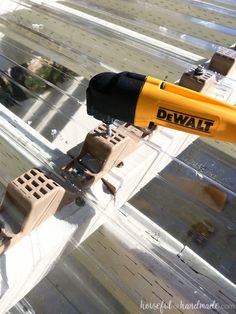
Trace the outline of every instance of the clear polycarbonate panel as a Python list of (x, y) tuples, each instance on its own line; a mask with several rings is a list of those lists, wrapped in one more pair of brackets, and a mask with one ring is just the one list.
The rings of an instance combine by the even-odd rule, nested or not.
[(0, 3), (0, 30), (1, 34), (0, 51), (2, 92), (1, 101), (6, 107), (25, 121), (51, 142), (55, 143), (61, 150), (66, 151), (82, 140), (78, 135), (80, 125), (85, 126), (85, 131), (82, 137), (97, 123), (93, 122), (89, 125), (83, 125), (83, 116), (86, 112), (85, 103), (85, 93), (88, 81), (95, 74), (105, 71), (120, 71), (127, 70), (156, 76), (173, 81), (179, 78), (182, 72), (204, 59), (204, 57), (160, 41), (133, 31), (127, 32), (125, 27), (111, 23), (107, 25), (102, 19), (96, 21), (76, 10), (70, 11), (67, 6), (60, 7), (61, 3), (53, 1), (39, 6), (37, 1), (16, 1), (11, 0)]
[[(206, 144), (202, 140), (197, 140), (177, 157), (165, 156), (165, 160), (169, 160), (168, 165), (152, 180), (131, 199), (130, 203), (167, 231), (177, 239), (186, 245), (217, 269), (232, 281), (236, 282), (235, 257), (235, 249), (236, 215), (235, 211), (236, 197), (236, 158), (228, 155), (224, 152)], [(231, 149), (235, 151), (235, 145), (231, 145)]]
[[(159, 39), (195, 53), (205, 57), (209, 57), (219, 44), (224, 45), (231, 45), (235, 31), (232, 26), (234, 22), (235, 15), (235, 11), (229, 8), (208, 4), (201, 1), (158, 1), (145, 1), (145, 3), (139, 1), (135, 2), (119, 1), (103, 1), (105, 0), (95, 1), (92, 0), (88, 1), (64, 1), (60, 2), (69, 7), (81, 10), (86, 13), (95, 15), (107, 20), (121, 25), (125, 25), (128, 28)], [(191, 6), (191, 16), (189, 16), (189, 6)], [(221, 36), (219, 32), (222, 32)]]
[[(236, 205), (236, 145), (209, 140), (182, 138), (158, 127), (159, 141), (145, 140), (143, 150), (134, 156), (129, 170), (113, 169), (111, 175), (127, 186), (122, 199), (118, 189), (116, 197), (110, 196), (107, 189), (99, 183), (95, 188), (109, 202), (84, 195), (85, 203), (74, 202), (77, 230), (67, 212), (55, 217), (62, 225), (56, 231), (54, 222), (48, 234), (37, 230), (29, 239), (30, 257), (25, 260), (25, 269), (31, 269), (30, 276), (10, 286), (13, 275), (8, 269), (9, 261), (2, 259), (2, 275), (1, 295), (6, 297), (5, 310), (26, 294), (9, 313), (107, 313), (138, 313), (145, 302), (172, 302), (174, 311), (181, 314), (180, 301), (195, 304), (198, 300), (208, 305), (213, 299), (223, 305), (232, 305), (230, 310), (221, 309), (221, 313), (234, 313), (236, 272), (235, 265)], [(101, 123), (86, 114), (86, 89), (92, 76), (103, 71), (130, 71), (154, 76), (174, 83), (187, 70), (209, 59), (219, 46), (229, 46), (234, 44), (236, 32), (234, 1), (209, 0), (203, 1), (190, 0), (146, 1), (91, 0), (85, 1), (2, 0), (0, 4), (0, 103), (4, 106), (0, 115), (0, 194), (2, 200), (8, 182), (31, 167), (43, 167), (50, 170), (61, 181), (60, 165), (69, 158), (65, 153), (71, 148), (83, 142), (88, 132)], [(67, 240), (60, 245), (43, 260), (44, 248), (64, 234)], [(28, 124), (23, 127), (15, 122), (16, 116)], [(11, 133), (3, 122), (9, 122), (16, 132)], [(71, 239), (65, 230), (71, 227)], [(222, 86), (232, 95), (232, 88)], [(143, 179), (147, 183), (140, 189), (140, 183)], [(153, 161), (143, 170), (153, 156)]]

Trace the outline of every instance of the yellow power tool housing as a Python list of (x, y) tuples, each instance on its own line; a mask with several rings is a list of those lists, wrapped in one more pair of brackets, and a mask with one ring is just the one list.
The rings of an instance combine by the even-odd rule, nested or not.
[(194, 134), (228, 142), (236, 143), (236, 107), (199, 93), (171, 83), (153, 77), (127, 72), (117, 73), (100, 73), (91, 79), (87, 92), (87, 113), (105, 122), (110, 123), (113, 119), (117, 119), (134, 124), (136, 126), (147, 128), (151, 125), (159, 125)]

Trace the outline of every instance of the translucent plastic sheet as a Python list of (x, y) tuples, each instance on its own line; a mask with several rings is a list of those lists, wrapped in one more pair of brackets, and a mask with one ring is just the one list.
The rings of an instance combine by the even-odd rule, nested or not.
[(130, 203), (136, 207), (166, 230), (181, 242), (187, 245), (232, 281), (236, 281), (235, 272), (235, 246), (234, 242), (235, 234), (235, 224), (236, 184), (235, 159), (231, 158), (224, 160), (225, 156), (220, 152), (215, 149), (211, 149), (198, 140), (176, 158), (173, 159), (163, 171), (130, 200)]
[[(139, 30), (143, 33), (153, 36), (153, 35), (168, 43), (177, 44), (181, 47), (199, 54), (204, 54), (204, 57), (210, 57), (211, 52), (217, 48), (217, 43), (206, 38), (205, 39), (201, 38), (208, 35), (202, 34), (197, 34), (197, 31), (191, 33), (188, 28), (188, 17), (180, 13), (176, 14), (176, 22), (174, 19), (163, 22), (163, 16), (168, 14), (166, 7), (170, 8), (171, 5), (176, 6), (177, 12), (185, 9), (190, 2), (192, 5), (200, 8), (200, 17), (204, 17), (203, 13), (206, 9), (210, 11), (216, 12), (226, 16), (234, 17), (236, 13), (232, 10), (229, 10), (194, 1), (186, 1), (181, 3), (181, 9), (180, 7), (180, 3), (167, 3), (162, 9), (162, 4), (150, 3), (146, 3), (145, 10), (142, 9), (143, 5), (143, 2), (129, 3), (123, 1), (120, 7), (118, 1), (114, 1), (111, 3), (103, 1), (99, 1), (100, 7), (97, 1), (80, 1), (79, 3), (74, 1), (64, 1), (60, 2), (72, 8), (79, 9), (85, 12), (95, 14), (108, 20), (124, 25), (130, 29)], [(135, 17), (132, 13), (133, 9), (137, 10)], [(203, 20), (196, 19), (195, 23), (199, 23)], [(180, 21), (184, 21), (182, 27)], [(205, 27), (210, 27), (207, 23)], [(195, 20), (191, 20), (192, 23)], [(169, 24), (167, 28), (167, 23)]]
[[(169, 282), (171, 276), (180, 276), (184, 296), (187, 285), (189, 294), (188, 300), (194, 302), (194, 298), (189, 296), (196, 296), (191, 289), (195, 291), (200, 283), (199, 278), (195, 278), (196, 282), (193, 286), (183, 274), (182, 263), (177, 254), (182, 252), (183, 246), (172, 243), (174, 254), (170, 255), (169, 249), (162, 243), (152, 244), (143, 237), (140, 227), (135, 225), (135, 217), (129, 216), (130, 223), (121, 219), (122, 215), (109, 215), (105, 209), (93, 204), (101, 217), (107, 221), (103, 227), (89, 237), (88, 241), (81, 245), (81, 227), (79, 227), (54, 270), (17, 306), (36, 311), (48, 313), (60, 307), (64, 308), (65, 313), (80, 311), (85, 311), (92, 308), (98, 312), (104, 312), (104, 308), (113, 308), (113, 312), (120, 312), (124, 305), (121, 297), (108, 293), (108, 285), (103, 286), (105, 278), (114, 283), (127, 295), (129, 299), (135, 300), (136, 309), (140, 301), (145, 295), (140, 288), (148, 277), (147, 270), (142, 268), (143, 264), (156, 275), (162, 273), (162, 280)], [(139, 193), (131, 202), (152, 220), (168, 231), (179, 241), (189, 246), (191, 241), (187, 234), (196, 218), (211, 230), (205, 244), (206, 249), (202, 257), (212, 264), (215, 262), (215, 253), (221, 251), (227, 240), (227, 232), (226, 227), (234, 217), (221, 217), (219, 221), (214, 212), (188, 190), (184, 191), (182, 186), (174, 181), (173, 177), (183, 180), (183, 178), (188, 180), (188, 184), (206, 185), (213, 184), (221, 191), (227, 193), (228, 201), (226, 213), (233, 214), (230, 208), (231, 200), (235, 204), (235, 187), (229, 190), (221, 181), (219, 176), (218, 183), (191, 165), (185, 165), (182, 160), (185, 157), (174, 158), (162, 151), (164, 159), (170, 162), (169, 166)], [(121, 260), (124, 270), (127, 266), (137, 277), (138, 282), (136, 291), (127, 286), (124, 279), (127, 274), (120, 272), (119, 267)], [(199, 290), (196, 297), (207, 303), (211, 301), (213, 291)], [(227, 252), (224, 248), (224, 261), (233, 261), (233, 251), (231, 247), (234, 242), (227, 242)], [(42, 275), (49, 270), (60, 250), (53, 252), (54, 258), (49, 258), (44, 266)], [(26, 288), (31, 282), (18, 282), (13, 291), (18, 291)], [(178, 303), (178, 299), (173, 285), (168, 292), (172, 295), (173, 302)], [(127, 263), (130, 258), (136, 268), (136, 264), (140, 265), (136, 271)], [(102, 297), (97, 298), (90, 304), (87, 300), (101, 293)], [(156, 284), (152, 284), (149, 288), (156, 293)], [(38, 295), (43, 295), (49, 302), (44, 302)], [(193, 250), (198, 249), (197, 243), (193, 244)], [(60, 230), (61, 235), (65, 232), (61, 225)], [(148, 232), (147, 225), (142, 232)], [(212, 238), (217, 237), (217, 241), (212, 242)], [(37, 259), (37, 255), (33, 251), (33, 257)], [(38, 238), (42, 236), (42, 232), (37, 234)], [(110, 254), (117, 256), (114, 260)], [(198, 254), (202, 254), (200, 246)], [(193, 276), (191, 268), (189, 276)], [(126, 210), (121, 209), (125, 215)], [(162, 267), (163, 257), (165, 261)], [(159, 147), (154, 147), (158, 151)], [(125, 302), (125, 306), (130, 308)]]
[[(191, 270), (181, 262), (181, 253), (185, 248), (173, 243), (171, 248), (161, 242), (162, 236), (161, 231), (153, 235), (146, 224), (144, 230), (137, 224), (137, 220), (131, 215), (127, 218), (121, 215), (108, 216), (102, 211), (108, 218), (107, 222), (92, 235), (81, 245), (78, 240), (80, 233), (74, 235), (70, 244), (53, 270), (21, 302), (32, 305), (36, 312), (50, 313), (55, 308), (60, 305), (64, 313), (71, 313), (91, 311), (102, 314), (108, 310), (117, 313), (137, 310), (141, 301), (147, 296), (152, 300), (151, 293), (160, 293), (158, 282), (165, 291), (166, 295), (162, 295), (163, 301), (171, 300), (176, 307), (179, 301), (176, 290), (181, 294), (184, 290), (185, 298), (194, 303), (195, 296), (203, 302), (208, 303), (215, 295), (215, 289), (220, 292), (219, 283), (209, 280), (212, 289), (205, 290), (203, 277), (208, 276), (210, 271)], [(170, 179), (175, 173), (178, 178), (187, 178), (188, 186), (192, 182), (199, 184), (211, 184), (212, 180), (190, 166), (186, 166), (179, 160), (166, 155), (170, 160), (169, 166), (152, 181), (138, 194), (130, 201), (134, 205), (152, 220), (160, 225), (182, 243), (189, 246), (211, 264), (217, 268), (216, 261), (220, 261), (225, 265), (234, 265), (234, 243), (227, 238), (231, 233), (229, 227), (234, 218), (218, 216), (198, 200)], [(192, 235), (186, 235), (197, 220), (209, 228), (209, 236), (200, 242), (191, 241)], [(230, 206), (235, 203), (236, 193), (219, 184), (217, 186), (220, 191), (226, 192), (230, 200), (226, 212), (230, 211)], [(38, 297), (42, 292), (51, 290), (50, 294), (44, 294), (45, 303)], [(123, 292), (129, 300), (134, 300), (135, 307), (130, 305), (122, 296)], [(153, 237), (153, 243), (146, 241), (145, 232)], [(114, 294), (112, 282), (121, 290), (118, 294)], [(173, 275), (177, 286), (169, 284)], [(125, 208), (121, 208), (122, 215), (129, 214)], [(224, 299), (221, 304), (229, 303), (229, 299)], [(187, 274), (195, 281), (190, 283)], [(145, 287), (146, 295), (142, 289), (141, 286)], [(178, 169), (178, 174), (173, 170), (174, 168)], [(227, 269), (220, 268), (221, 273)], [(153, 276), (157, 281), (152, 283)], [(178, 251), (171, 254), (171, 250)], [(190, 294), (186, 297), (186, 290)], [(235, 215), (233, 210), (230, 215)], [(229, 296), (226, 288), (225, 293)], [(224, 256), (219, 256), (223, 252)]]
[[(91, 76), (102, 71), (113, 70), (117, 71), (128, 70), (143, 73), (153, 74), (173, 80), (177, 79), (184, 70), (192, 65), (191, 60), (187, 60), (184, 55), (177, 55), (168, 48), (155, 46), (151, 43), (147, 43), (141, 38), (134, 38), (130, 35), (121, 34), (115, 29), (101, 25), (94, 26), (93, 22), (65, 11), (56, 11), (49, 3), (39, 7), (36, 2), (24, 1), (19, 2), (13, 1), (4, 1), (1, 5), (4, 13), (0, 17), (2, 32), (0, 58), (2, 66), (1, 71), (1, 76), (3, 80), (4, 90), (1, 101), (4, 105), (33, 127), (51, 142), (55, 143), (64, 152), (77, 144), (86, 133), (79, 136), (79, 126), (83, 126), (87, 132), (94, 126), (94, 122), (86, 126), (81, 118), (85, 113), (86, 109), (84, 105), (86, 87)], [(70, 27), (67, 33), (63, 35), (63, 29)], [(67, 26), (67, 19), (71, 21)]]
[[(67, 314), (91, 311), (95, 313), (137, 313), (140, 308), (140, 300), (155, 300), (158, 296), (166, 302), (171, 299), (176, 306), (184, 296), (190, 303), (200, 299), (206, 303), (217, 297), (223, 303), (235, 302), (233, 286), (222, 275), (235, 282), (235, 220), (236, 186), (235, 159), (198, 140), (179, 156), (167, 152), (151, 142), (145, 143), (166, 167), (129, 201), (135, 208), (127, 204), (113, 212), (107, 211), (114, 201), (103, 187), (99, 187), (107, 201), (99, 200), (98, 204), (87, 200), (87, 207), (79, 206), (71, 209), (71, 215), (65, 212), (29, 237), (19, 255), (26, 251), (31, 253), (30, 258), (19, 258), (20, 265), (13, 273), (2, 272), (2, 295), (6, 297), (7, 289), (11, 290), (4, 304), (5, 311), (16, 301), (29, 292), (10, 313), (57, 313), (61, 311)], [(1, 94), (1, 103), (63, 152), (81, 142), (93, 125), (85, 125), (85, 90), (91, 76), (102, 71), (119, 71), (126, 70), (150, 74), (171, 81), (177, 80), (184, 71), (204, 58), (220, 44), (231, 44), (235, 30), (229, 25), (233, 19), (229, 9), (222, 11), (197, 1), (169, 1), (168, 5), (177, 4), (175, 13), (163, 7), (162, 1), (159, 8), (154, 1), (148, 1), (143, 9), (143, 1), (121, 1), (113, 1), (112, 5), (106, 1), (100, 2), (45, 1), (41, 7), (38, 1), (13, 1), (2, 1), (0, 5), (1, 39), (0, 47), (1, 77), (12, 88)], [(35, 166), (55, 167), (54, 163), (27, 147), (27, 154), (22, 156), (23, 143), (13, 146), (1, 140), (1, 153), (6, 152), (0, 171), (1, 177), (1, 193), (4, 193), (7, 182), (28, 167)], [(158, 47), (157, 42), (147, 43), (142, 38), (123, 33), (72, 13), (53, 6), (53, 2), (71, 8), (76, 8), (112, 23), (116, 23), (139, 33), (173, 44), (173, 52), (165, 45)], [(188, 266), (183, 256), (189, 247), (204, 259), (191, 258), (198, 261), (198, 267)], [(216, 20), (221, 17), (227, 27), (200, 22), (206, 9)], [(197, 19), (186, 16), (184, 12), (187, 2), (202, 10), (193, 11)], [(140, 180), (132, 180), (132, 186), (123, 202), (129, 199), (138, 187)], [(163, 16), (165, 23), (159, 19), (159, 23), (148, 17), (153, 12)], [(30, 275), (14, 280), (20, 273), (28, 267)], [(204, 260), (217, 269), (218, 273), (208, 267), (203, 270)], [(52, 266), (56, 266), (45, 279), (41, 280)], [(219, 201), (215, 202), (211, 193), (219, 195)], [(140, 15), (134, 17), (133, 5)], [(129, 5), (130, 15), (123, 13)], [(62, 157), (61, 153), (55, 153), (53, 157)], [(38, 286), (30, 292), (28, 291), (40, 281)], [(77, 134), (84, 126), (84, 134)], [(46, 245), (55, 241), (53, 248)], [(89, 234), (88, 241), (81, 241)], [(178, 278), (175, 286), (172, 278)], [(179, 55), (186, 48), (186, 54)], [(9, 156), (15, 156), (14, 163)], [(168, 15), (175, 18), (166, 20)], [(7, 265), (3, 260), (2, 269)], [(219, 210), (223, 201), (223, 211)], [(71, 243), (66, 244), (72, 235)], [(8, 168), (11, 175), (6, 176)], [(235, 152), (235, 145), (230, 151)]]

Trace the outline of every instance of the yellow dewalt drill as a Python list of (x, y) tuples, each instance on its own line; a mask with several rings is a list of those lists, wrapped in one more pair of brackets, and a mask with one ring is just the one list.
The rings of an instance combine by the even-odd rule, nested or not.
[(116, 119), (133, 124), (140, 127), (149, 128), (154, 125), (158, 125), (198, 135), (228, 142), (236, 143), (236, 107), (199, 93), (182, 87), (153, 77), (127, 72), (117, 73), (105, 72), (94, 76), (90, 81), (87, 91), (87, 112), (96, 118), (103, 121), (109, 125)]

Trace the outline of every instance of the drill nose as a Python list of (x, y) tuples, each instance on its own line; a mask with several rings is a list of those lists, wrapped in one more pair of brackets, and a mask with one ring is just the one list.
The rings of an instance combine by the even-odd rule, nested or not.
[(113, 119), (118, 119), (126, 122), (133, 123), (134, 121), (135, 111), (138, 98), (146, 77), (143, 75), (127, 72), (115, 73), (109, 72), (105, 72), (96, 75), (91, 79), (88, 87), (86, 92), (87, 102), (87, 113), (91, 115), (100, 120), (105, 120), (109, 117)]
[(111, 90), (115, 83), (115, 80), (117, 80), (118, 76), (116, 73), (110, 72), (104, 72), (96, 75), (90, 80), (89, 87), (92, 88), (97, 91), (106, 91)]
[[(89, 85), (86, 92), (87, 104), (87, 112), (89, 115), (93, 115), (100, 112), (100, 114), (105, 114), (107, 110), (107, 108), (103, 106), (102, 106), (112, 87), (108, 87), (113, 83), (111, 83), (114, 78), (117, 74), (109, 72), (105, 72), (96, 75), (90, 80)], [(104, 119), (99, 119), (102, 120)]]

